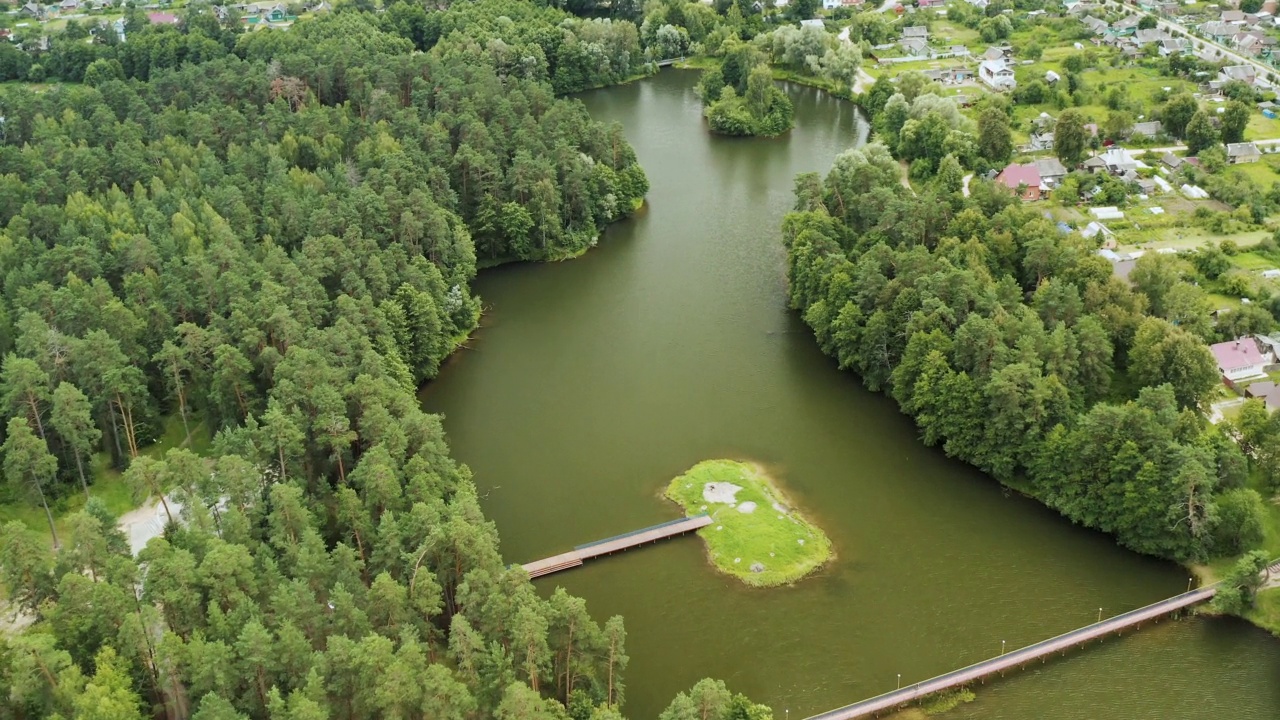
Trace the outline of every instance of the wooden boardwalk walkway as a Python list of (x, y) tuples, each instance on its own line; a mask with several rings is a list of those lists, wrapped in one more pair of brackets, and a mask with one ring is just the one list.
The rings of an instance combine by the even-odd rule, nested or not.
[(536, 578), (582, 565), (585, 560), (657, 541), (696, 530), (711, 524), (712, 520), (707, 514), (700, 514), (645, 528), (621, 535), (577, 546), (574, 550), (522, 565), (531, 578)]
[(1213, 597), (1217, 589), (1215, 584), (1176, 596), (987, 660), (850, 705), (813, 716), (807, 720), (849, 720), (870, 716), (911, 703), (938, 692), (967, 685), (991, 675), (1020, 667), (1032, 661), (1082, 645), (1086, 642), (1128, 629), (1188, 607), (1207, 601)]

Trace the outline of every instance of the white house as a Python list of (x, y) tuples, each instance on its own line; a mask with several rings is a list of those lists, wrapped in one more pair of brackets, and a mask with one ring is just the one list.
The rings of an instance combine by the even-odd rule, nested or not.
[(1000, 60), (984, 60), (979, 67), (979, 79), (995, 90), (1000, 91), (1013, 90), (1016, 86), (1013, 68), (1004, 60)]
[(1216, 360), (1222, 375), (1226, 380), (1233, 381), (1264, 377), (1266, 361), (1254, 340), (1248, 336), (1212, 345), (1210, 349)]

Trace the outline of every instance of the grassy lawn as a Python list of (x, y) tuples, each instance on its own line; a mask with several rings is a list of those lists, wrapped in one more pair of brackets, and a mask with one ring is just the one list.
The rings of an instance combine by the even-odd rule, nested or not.
[(1254, 608), (1246, 614), (1246, 619), (1276, 635), (1280, 635), (1280, 586), (1260, 591), (1256, 596)]
[(1250, 116), (1250, 120), (1246, 128), (1245, 136), (1246, 140), (1254, 140), (1280, 138), (1280, 119), (1268, 119), (1258, 111), (1254, 110)]
[[(136, 507), (129, 490), (120, 473), (109, 466), (110, 456), (106, 453), (99, 453), (91, 460), (92, 474), (89, 493), (103, 500), (112, 514), (119, 516)], [(0, 507), (0, 524), (19, 519), (37, 532), (47, 532), (48, 524), (41, 506), (23, 503), (2, 503)], [(185, 435), (180, 417), (175, 415), (166, 418), (162, 435), (156, 442), (142, 449), (140, 454), (159, 459), (170, 449), (184, 445)], [(55, 515), (55, 526), (62, 538), (65, 532), (65, 519), (84, 507), (85, 501), (83, 493), (78, 487), (68, 489), (66, 495), (57, 499), (50, 507)], [(194, 418), (191, 424), (192, 440), (185, 446), (200, 455), (207, 451), (212, 439), (209, 427), (201, 420)]]
[(1206, 242), (1217, 243), (1229, 238), (1240, 247), (1254, 246), (1271, 235), (1270, 231), (1265, 230), (1250, 231), (1229, 235), (1218, 235), (1203, 228), (1193, 227), (1169, 227), (1159, 230), (1155, 243), (1151, 247), (1169, 247), (1177, 249), (1193, 249), (1201, 246)]
[(1280, 162), (1280, 158), (1264, 157), (1263, 161), (1232, 166), (1228, 171), (1228, 175), (1237, 174), (1248, 178), (1264, 190), (1280, 179), (1272, 162)]
[(935, 19), (931, 22), (930, 37), (948, 46), (953, 45), (964, 45), (971, 48), (981, 42), (981, 37), (978, 31), (959, 25), (948, 20)]
[(1245, 270), (1257, 271), (1275, 268), (1275, 263), (1262, 256), (1252, 252), (1245, 252), (1229, 257), (1231, 264)]
[(756, 465), (727, 460), (711, 460), (700, 463), (672, 481), (664, 495), (682, 506), (688, 514), (709, 513), (715, 522), (697, 532), (706, 542), (711, 563), (719, 570), (753, 586), (766, 587), (793, 583), (820, 567), (832, 557), (831, 543), (821, 530), (804, 520), (786, 500), (762, 469)]

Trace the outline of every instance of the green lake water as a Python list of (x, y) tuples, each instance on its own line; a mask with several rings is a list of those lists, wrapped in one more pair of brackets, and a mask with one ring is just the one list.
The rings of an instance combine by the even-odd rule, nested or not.
[[(786, 308), (780, 220), (791, 204), (794, 175), (826, 171), (835, 156), (866, 135), (854, 106), (806, 88), (790, 87), (798, 126), (785, 138), (741, 140), (711, 137), (701, 120), (693, 72), (666, 71), (650, 79), (581, 96), (595, 118), (622, 123), (653, 185), (643, 213), (604, 232), (599, 248), (569, 263), (503, 266), (483, 272), (476, 285), (487, 306), (481, 329), (422, 393), (427, 409), (443, 413), (454, 454), (473, 469), (487, 515), (496, 522), (509, 562), (533, 561), (582, 543), (675, 518), (679, 509), (659, 496), (668, 481), (702, 459), (724, 457), (759, 461), (773, 472), (792, 499), (831, 536), (838, 558), (822, 572), (790, 588), (754, 591), (710, 569), (700, 540), (691, 536), (607, 558), (537, 582), (546, 593), (558, 585), (584, 598), (597, 619), (625, 615), (630, 658), (624, 712), (633, 719), (654, 718), (675, 693), (710, 675), (795, 720), (895, 688), (899, 672), (905, 685), (996, 654), (1067, 630), (1186, 590), (1187, 574), (1177, 566), (1130, 553), (920, 443), (912, 422), (821, 354), (800, 319)], [(948, 715), (962, 718), (1280, 718), (1280, 641), (1238, 621), (1185, 619), (1117, 638), (978, 688), (978, 700)]]

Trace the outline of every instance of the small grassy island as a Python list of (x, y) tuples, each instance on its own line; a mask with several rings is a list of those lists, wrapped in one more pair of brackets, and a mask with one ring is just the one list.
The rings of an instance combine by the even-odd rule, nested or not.
[(710, 559), (716, 568), (753, 586), (769, 587), (793, 583), (825, 564), (833, 555), (830, 541), (820, 529), (808, 522), (791, 507), (764, 471), (756, 465), (729, 460), (709, 460), (700, 463), (672, 481), (664, 496), (682, 505), (688, 514), (708, 513), (716, 522), (698, 531), (707, 544)]

